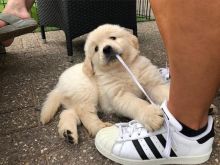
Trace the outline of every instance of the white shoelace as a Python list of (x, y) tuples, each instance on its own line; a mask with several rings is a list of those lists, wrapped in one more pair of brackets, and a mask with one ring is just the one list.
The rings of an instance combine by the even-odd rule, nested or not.
[(121, 57), (119, 56), (121, 55), (116, 54), (116, 56), (120, 63), (123, 65), (130, 75), (132, 79), (136, 84), (139, 88), (144, 94), (149, 101), (150, 103), (154, 105), (155, 104), (148, 94), (146, 92), (139, 82), (138, 81), (134, 74), (132, 72), (128, 67)]
[[(127, 123), (119, 123), (115, 125), (118, 127), (119, 127), (119, 135), (121, 139), (124, 139), (124, 134), (128, 133), (129, 137), (131, 137), (134, 132), (137, 132), (138, 136), (139, 134), (140, 136), (142, 129), (145, 129), (143, 125), (134, 120), (131, 121)], [(172, 132), (170, 127), (170, 123), (166, 115), (164, 115), (165, 124), (167, 131), (166, 143), (163, 155), (165, 157), (169, 157), (170, 155), (171, 150), (173, 142), (173, 137)], [(155, 104), (153, 101), (145, 91), (144, 89), (138, 81), (134, 74), (132, 72), (128, 67), (121, 57), (119, 56), (121, 55), (116, 54), (116, 56), (120, 63), (123, 65), (130, 75), (132, 79), (136, 84), (139, 88), (144, 94), (151, 104)]]
[(119, 129), (119, 137), (122, 139), (124, 139), (124, 134), (127, 134), (127, 132), (130, 138), (134, 132), (137, 132), (139, 136), (140, 135), (142, 130), (144, 127), (143, 125), (134, 120), (131, 121), (127, 123), (117, 123), (116, 125)]
[(166, 128), (165, 129), (167, 130), (166, 143), (164, 151), (163, 152), (165, 158), (166, 156), (166, 158), (170, 156), (170, 151), (171, 153), (172, 146), (174, 143), (173, 135), (172, 132), (169, 120), (166, 115), (164, 115), (164, 119)]

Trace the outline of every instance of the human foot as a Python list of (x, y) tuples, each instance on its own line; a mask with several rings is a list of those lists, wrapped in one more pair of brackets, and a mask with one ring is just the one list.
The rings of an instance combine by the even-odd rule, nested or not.
[[(9, 1), (5, 8), (2, 12), (2, 13), (6, 14), (10, 14), (21, 18), (24, 19), (30, 18), (30, 14), (28, 12), (26, 6), (22, 4), (17, 2), (18, 1), (13, 1), (13, 3), (8, 3), (11, 1)], [(14, 39), (11, 39), (7, 40), (2, 42), (1, 41), (2, 45), (6, 46), (10, 46), (12, 43)], [(1, 20), (0, 21), (0, 28), (5, 26), (6, 24), (7, 23)]]
[(211, 116), (209, 116), (207, 127), (200, 133), (187, 135), (183, 127), (173, 116), (169, 111), (165, 102), (161, 107), (164, 112), (164, 116), (165, 120), (164, 125), (160, 130), (153, 132), (148, 132), (143, 125), (136, 121), (132, 121), (128, 123), (119, 123), (114, 126), (106, 128), (100, 130), (96, 136), (95, 140), (95, 144), (98, 151), (106, 157), (116, 162), (121, 164), (132, 165), (139, 165), (162, 164), (197, 164), (202, 163), (208, 160), (210, 156), (212, 150), (212, 146), (214, 137), (213, 120)]

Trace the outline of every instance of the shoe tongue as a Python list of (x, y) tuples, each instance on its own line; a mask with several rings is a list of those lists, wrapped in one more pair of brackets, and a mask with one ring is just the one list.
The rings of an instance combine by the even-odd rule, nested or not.
[(161, 108), (167, 117), (171, 125), (172, 123), (173, 127), (174, 127), (179, 131), (181, 131), (183, 128), (181, 124), (177, 121), (173, 115), (172, 115), (167, 107), (167, 101), (164, 101), (161, 106)]

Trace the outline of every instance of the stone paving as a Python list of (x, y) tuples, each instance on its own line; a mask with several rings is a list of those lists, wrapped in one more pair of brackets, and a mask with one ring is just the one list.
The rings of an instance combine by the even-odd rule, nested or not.
[[(14, 44), (7, 49), (8, 54), (0, 59), (0, 123), (0, 164), (8, 164), (12, 165), (23, 164), (38, 164), (42, 165), (47, 164), (68, 164), (79, 165), (84, 164), (93, 165), (101, 165), (106, 164), (111, 165), (116, 164), (100, 155), (94, 146), (94, 139), (89, 136), (84, 127), (80, 126), (79, 131), (79, 145), (70, 145), (58, 137), (57, 129), (58, 119), (58, 115), (48, 124), (44, 126), (39, 122), (39, 116), (42, 103), (45, 98), (47, 93), (53, 88), (57, 81), (59, 76), (64, 70), (72, 65), (68, 60), (66, 53), (65, 40), (63, 31), (47, 32), (47, 44), (41, 44), (40, 33), (35, 33), (26, 35), (16, 38)], [(152, 62), (160, 67), (164, 67), (166, 59), (165, 56), (166, 54), (155, 22), (138, 23), (138, 33), (139, 37), (141, 54), (152, 60)], [(214, 149), (210, 160), (203, 164), (210, 165), (220, 165), (220, 111), (214, 111), (216, 138), (215, 137)], [(83, 36), (73, 40), (74, 54), (74, 63), (78, 63), (82, 61), (84, 57), (83, 48), (86, 36)], [(114, 115), (99, 114), (104, 121), (116, 122), (123, 120)], [(220, 109), (220, 91), (213, 103)]]

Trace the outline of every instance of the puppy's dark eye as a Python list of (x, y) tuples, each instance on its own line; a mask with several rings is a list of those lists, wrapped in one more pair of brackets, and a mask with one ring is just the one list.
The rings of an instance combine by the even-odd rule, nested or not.
[(115, 40), (116, 40), (116, 37), (112, 36), (111, 35), (110, 39)]
[(99, 51), (98, 50), (98, 46), (95, 47), (95, 52)]

